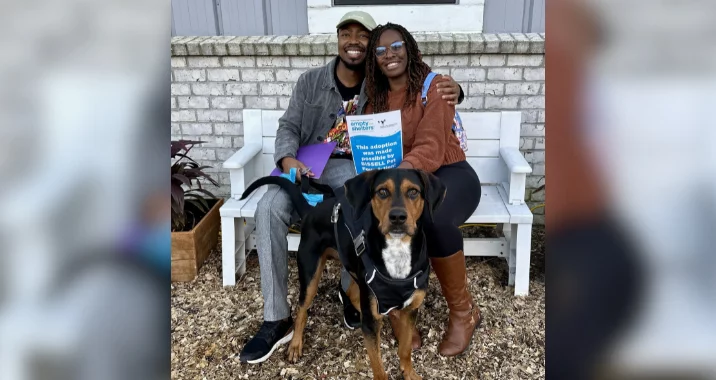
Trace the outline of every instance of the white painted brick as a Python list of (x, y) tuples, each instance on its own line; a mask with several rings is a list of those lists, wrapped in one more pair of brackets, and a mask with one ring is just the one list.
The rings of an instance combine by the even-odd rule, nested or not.
[(205, 70), (198, 70), (178, 69), (173, 72), (174, 76), (174, 80), (178, 82), (187, 82), (206, 81), (206, 74)]
[(536, 138), (535, 142), (535, 146), (534, 149), (543, 150), (545, 149), (545, 138)]
[(214, 149), (206, 148), (200, 148), (196, 147), (191, 149), (191, 155), (194, 160), (201, 161), (212, 161), (216, 160), (216, 154)]
[[(545, 162), (545, 151), (534, 151), (533, 154), (533, 162), (536, 164), (544, 164)], [(544, 167), (542, 173), (542, 174), (537, 173), (533, 171), (533, 174), (538, 175), (544, 175)]]
[(245, 69), (241, 71), (242, 81), (249, 82), (259, 82), (274, 81), (274, 71), (271, 69)]
[(521, 108), (528, 109), (541, 108), (545, 108), (545, 97), (543, 96), (534, 96), (530, 97), (526, 97), (522, 99), (520, 106)]
[(255, 96), (246, 96), (245, 99), (246, 108), (255, 109), (276, 109), (278, 105), (278, 101), (276, 97), (262, 96), (257, 97)]
[(455, 81), (485, 81), (485, 70), (480, 68), (458, 68), (452, 70), (452, 76)]
[(224, 83), (196, 83), (191, 85), (192, 91), (194, 95), (210, 95), (214, 96), (221, 95), (225, 95)]
[(545, 119), (546, 111), (542, 110), (538, 112), (538, 117), (537, 122), (541, 123), (545, 123)]
[(256, 63), (257, 67), (290, 67), (290, 62), (289, 57), (283, 56), (275, 57), (277, 56), (271, 56), (267, 57), (256, 57)]
[[(171, 135), (173, 136), (177, 135), (181, 135), (181, 129), (180, 124), (174, 123), (172, 123), (171, 126)], [(172, 139), (174, 139), (173, 137)]]
[(223, 67), (256, 67), (255, 57), (238, 56), (236, 57), (221, 57), (221, 63)]
[(205, 68), (210, 67), (220, 67), (219, 57), (187, 57), (188, 66), (191, 67)]
[(478, 55), (473, 55), (471, 58), (471, 66), (495, 67), (504, 66), (506, 63), (506, 55), (490, 54), (480, 54)]
[(528, 68), (524, 69), (524, 79), (528, 81), (541, 81), (545, 80), (545, 69), (543, 68)]
[(219, 148), (215, 149), (216, 153), (217, 160), (221, 161), (225, 161), (229, 159), (236, 151), (232, 148), (230, 146), (229, 149)]
[(310, 57), (304, 57), (298, 56), (296, 57), (290, 57), (290, 66), (296, 68), (307, 68), (320, 67), (326, 65), (325, 58), (321, 56), (317, 57), (316, 56)]
[(178, 111), (172, 111), (171, 116), (171, 121), (173, 122), (177, 122), (196, 121), (196, 115), (194, 110), (180, 110)]
[(230, 83), (226, 85), (226, 90), (229, 95), (259, 95), (258, 88), (258, 83)]
[[(432, 71), (439, 74), (444, 75), (451, 75), (450, 72), (450, 68), (448, 67), (432, 67)], [(454, 77), (453, 79), (455, 79)]]
[(171, 95), (190, 95), (191, 93), (191, 89), (189, 85), (190, 84), (176, 83), (172, 83), (171, 86)]
[(260, 91), (261, 95), (286, 95), (291, 96), (293, 88), (293, 84), (289, 83), (260, 83)]
[(303, 73), (307, 71), (306, 69), (277, 69), (276, 72), (276, 81), (283, 82), (297, 82), (299, 78)]
[(529, 175), (527, 176), (526, 187), (529, 188), (536, 188), (544, 184), (544, 176)]
[[(202, 146), (213, 148), (233, 148), (232, 140), (232, 136), (203, 136), (200, 138), (204, 141), (208, 141), (204, 144)], [(217, 151), (217, 159), (222, 160), (218, 157), (219, 155)]]
[(521, 120), (525, 123), (536, 123), (538, 118), (538, 110), (525, 110), (521, 113), (523, 114), (523, 120)]
[(179, 106), (179, 108), (197, 108), (201, 109), (205, 108), (209, 108), (209, 100), (207, 97), (195, 96), (181, 96), (177, 98)]
[(222, 109), (233, 108), (243, 108), (243, 103), (241, 97), (215, 97), (211, 99), (211, 104), (212, 108)]
[(244, 137), (233, 137), (233, 147), (236, 148), (242, 148), (244, 145)]
[(533, 174), (536, 175), (545, 175), (545, 165), (543, 164), (536, 164), (534, 165), (533, 166)]
[(242, 125), (238, 123), (218, 123), (214, 125), (214, 133), (217, 135), (243, 135), (243, 130)]
[(518, 107), (519, 97), (507, 97), (509, 96), (502, 97), (498, 97), (487, 96), (485, 99), (485, 109), (513, 109)]
[(520, 140), (519, 150), (529, 150), (534, 149), (534, 142), (535, 144), (534, 138), (526, 137), (521, 137)]
[(279, 109), (287, 109), (290, 102), (290, 97), (286, 97), (282, 96), (283, 97), (279, 97)]
[(221, 82), (228, 81), (238, 81), (240, 78), (238, 69), (209, 69), (207, 71), (208, 81), (217, 81)]
[(544, 83), (542, 83), (542, 85), (540, 89), (540, 93), (541, 95), (545, 95), (546, 91), (546, 82)]
[(467, 66), (469, 61), (469, 56), (465, 55), (443, 55), (439, 56), (435, 56), (433, 59), (433, 66), (447, 66), (452, 67)]
[(544, 55), (528, 55), (512, 54), (508, 56), (507, 63), (508, 66), (541, 66), (544, 59)]
[(462, 103), (457, 105), (455, 109), (462, 110), (479, 110), (484, 108), (484, 97), (469, 96), (465, 98)]
[(521, 125), (521, 136), (538, 137), (545, 137), (545, 131), (544, 124), (530, 124), (526, 123)]
[(239, 122), (243, 121), (243, 111), (239, 110), (230, 110), (229, 113), (229, 120), (233, 122)]
[(216, 110), (210, 109), (212, 110), (197, 110), (197, 117), (198, 121), (209, 121), (213, 122), (220, 121), (229, 121), (228, 112), (225, 110)]
[(531, 150), (529, 151), (523, 151), (521, 152), (525, 158), (526, 161), (530, 164), (534, 163), (533, 162), (533, 151)]
[(231, 189), (230, 185), (222, 185), (213, 193), (218, 197), (228, 197), (231, 193)]
[(487, 72), (487, 79), (492, 80), (503, 80), (507, 81), (516, 80), (522, 80), (522, 68), (490, 68)]
[(176, 98), (172, 97), (170, 99), (171, 108), (173, 109), (177, 108)]
[(186, 62), (186, 58), (184, 57), (171, 57), (171, 67), (174, 68), (179, 68), (186, 67), (187, 63)]
[(469, 83), (469, 96), (482, 96), (487, 95), (500, 96), (505, 94), (504, 85), (503, 83), (487, 83), (483, 82), (479, 83)]
[(508, 95), (538, 95), (540, 87), (540, 83), (531, 82), (524, 82), (522, 83), (509, 83), (505, 85), (505, 93)]
[[(545, 189), (542, 190), (531, 195), (531, 199), (532, 201), (543, 202), (545, 201)], [(532, 212), (537, 213), (538, 211), (543, 212), (544, 208), (540, 207)], [(535, 207), (537, 205), (534, 205), (529, 208)]]
[(211, 123), (192, 123), (190, 124), (182, 124), (182, 132), (187, 135), (211, 135), (213, 132)]

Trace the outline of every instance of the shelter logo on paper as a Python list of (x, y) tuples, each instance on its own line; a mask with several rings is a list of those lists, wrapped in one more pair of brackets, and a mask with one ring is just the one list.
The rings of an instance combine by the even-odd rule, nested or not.
[(351, 132), (362, 131), (373, 131), (374, 129), (373, 123), (367, 120), (352, 120), (350, 123), (350, 130)]

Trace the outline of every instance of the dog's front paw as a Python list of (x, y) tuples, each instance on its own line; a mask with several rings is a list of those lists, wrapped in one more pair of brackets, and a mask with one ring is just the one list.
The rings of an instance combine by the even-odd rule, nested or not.
[(411, 369), (407, 371), (403, 371), (403, 376), (404, 380), (422, 380), (422, 377), (416, 373), (414, 369), (411, 368)]
[(293, 339), (292, 339), (288, 349), (288, 361), (291, 363), (295, 363), (299, 359), (302, 354), (303, 341), (295, 335)]

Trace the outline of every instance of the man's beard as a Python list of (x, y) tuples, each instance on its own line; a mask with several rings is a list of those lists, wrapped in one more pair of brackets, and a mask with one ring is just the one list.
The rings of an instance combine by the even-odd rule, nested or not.
[(358, 64), (354, 64), (349, 62), (344, 59), (339, 54), (339, 58), (343, 63), (345, 67), (352, 71), (363, 72), (364, 72), (365, 68), (365, 61), (362, 62)]

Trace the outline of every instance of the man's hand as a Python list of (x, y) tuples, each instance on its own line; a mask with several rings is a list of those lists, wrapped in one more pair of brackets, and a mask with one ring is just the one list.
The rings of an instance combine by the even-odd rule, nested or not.
[(460, 93), (461, 95), (461, 89), (457, 82), (456, 82), (448, 75), (443, 75), (440, 81), (436, 84), (438, 93), (442, 94), (442, 99), (447, 100), (449, 105), (455, 105), (459, 103)]
[(289, 173), (291, 168), (297, 168), (297, 173), (296, 180), (299, 181), (302, 176), (313, 177), (314, 173), (309, 170), (303, 163), (296, 159), (291, 157), (286, 157), (281, 160), (281, 165), (284, 173)]

